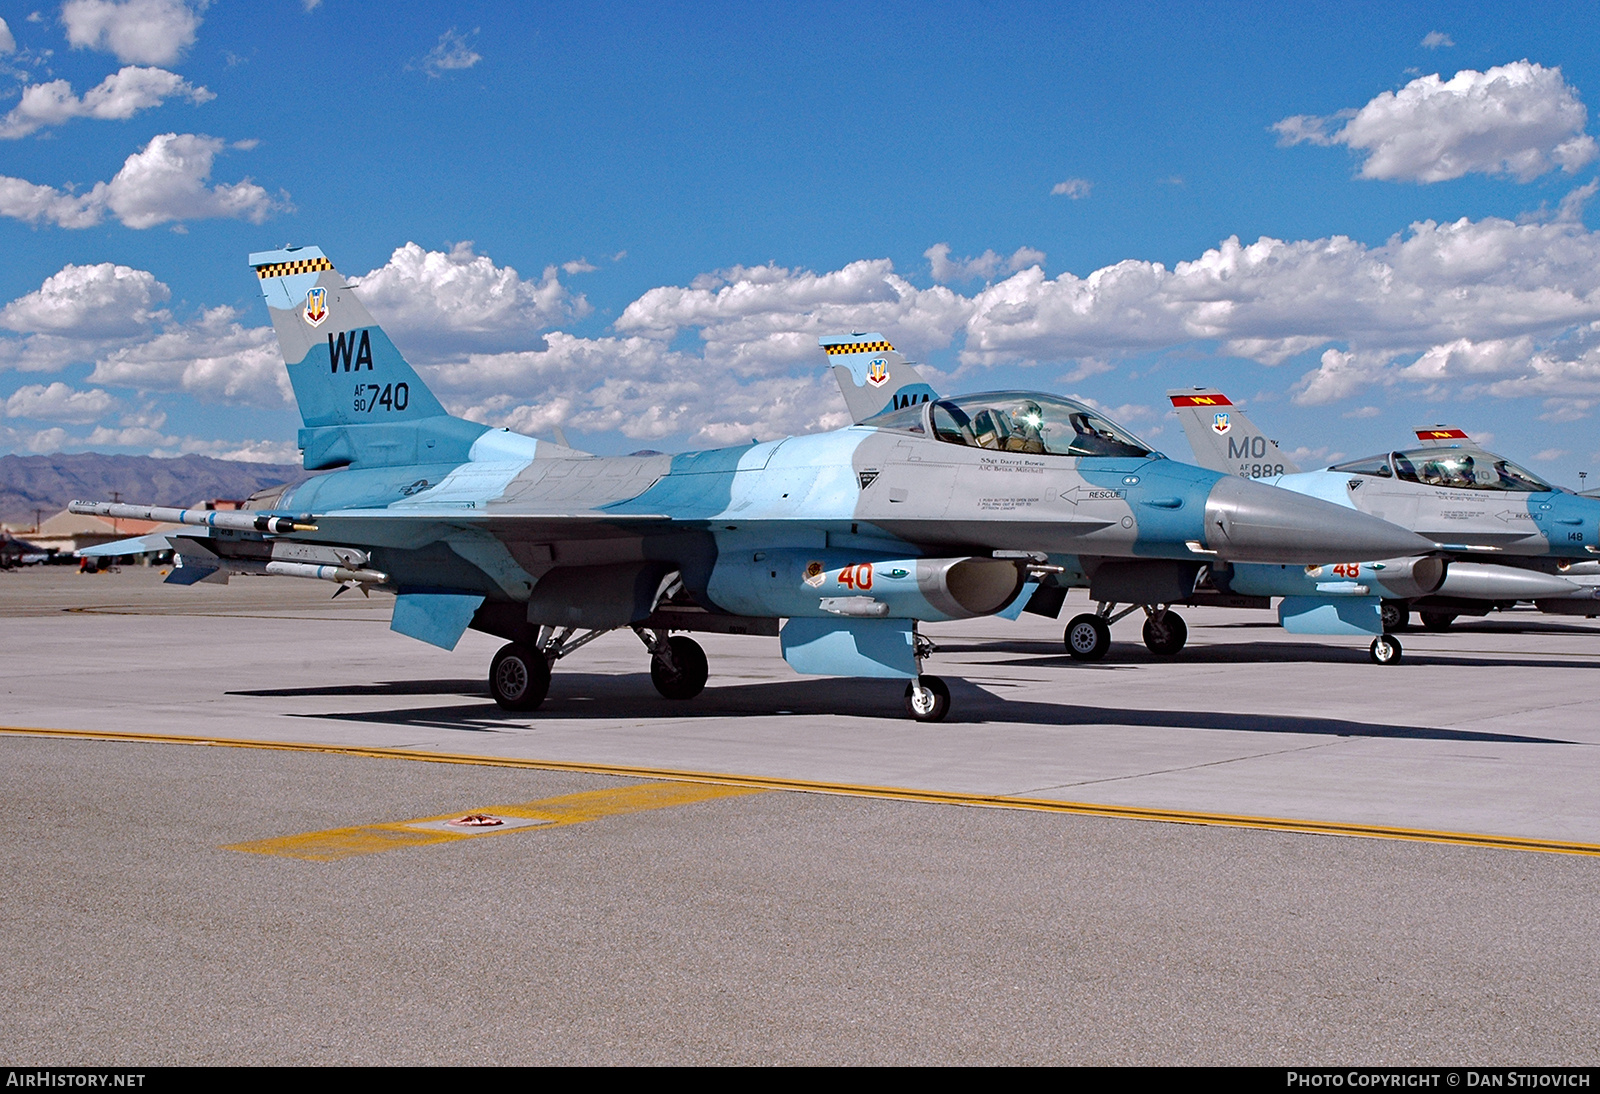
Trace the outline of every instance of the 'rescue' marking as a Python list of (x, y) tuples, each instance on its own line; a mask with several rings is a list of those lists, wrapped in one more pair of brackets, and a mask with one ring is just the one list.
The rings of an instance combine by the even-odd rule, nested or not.
[(1285, 818), (1146, 808), (998, 795), (986, 795), (657, 768), (431, 752), (418, 750), (64, 729), (0, 726), (0, 734), (96, 740), (214, 746), (320, 753), (467, 765), (635, 777), (766, 790), (784, 790), (903, 801), (1015, 809), (1125, 819), (1421, 842), (1600, 857), (1600, 844), (1572, 841)]
[(765, 792), (762, 788), (690, 782), (653, 782), (565, 795), (516, 805), (492, 807), (481, 811), (506, 822), (499, 826), (452, 829), (445, 827), (450, 817), (460, 816), (460, 812), (410, 820), (331, 829), (227, 845), (223, 849), (319, 861), (329, 861), (411, 847), (484, 838), (516, 831), (547, 830), (614, 816), (696, 803), (703, 801)]

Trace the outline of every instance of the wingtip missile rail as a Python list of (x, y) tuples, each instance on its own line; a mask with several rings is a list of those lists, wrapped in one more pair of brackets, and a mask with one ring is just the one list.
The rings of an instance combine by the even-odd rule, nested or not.
[(75, 514), (210, 527), (227, 530), (275, 534), (317, 531), (317, 525), (300, 519), (239, 510), (205, 510), (144, 506), (115, 503), (74, 500), (69, 503), (68, 511)]

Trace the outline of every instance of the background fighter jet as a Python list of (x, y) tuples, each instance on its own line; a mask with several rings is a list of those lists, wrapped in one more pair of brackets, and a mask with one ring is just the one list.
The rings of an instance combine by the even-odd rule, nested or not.
[(47, 560), (53, 552), (45, 548), (0, 530), (0, 569), (6, 569), (43, 562)]
[(1283, 616), (1285, 625), (1308, 633), (1339, 633), (1316, 628), (1319, 619), (1333, 619), (1332, 605), (1347, 605), (1336, 617), (1344, 623), (1369, 619), (1380, 597), (1381, 625), (1391, 630), (1403, 627), (1412, 609), (1420, 610), (1425, 627), (1444, 629), (1460, 614), (1480, 614), (1524, 600), (1560, 614), (1600, 615), (1595, 576), (1600, 574), (1600, 502), (1554, 487), (1507, 459), (1475, 445), (1460, 427), (1443, 425), (1418, 428), (1416, 446), (1341, 463), (1322, 470), (1303, 472), (1219, 390), (1198, 388), (1168, 392), (1200, 464), (1371, 513), (1407, 527), (1441, 545), (1449, 564), (1440, 571), (1434, 559), (1406, 558), (1340, 565), (1312, 577), (1317, 589), (1306, 588), (1305, 577), (1278, 568), (1238, 567), (1217, 580), (1231, 591), (1292, 598)]
[(1014, 602), (1031, 578), (1057, 571), (1046, 556), (1060, 556), (1098, 580), (1167, 599), (1210, 559), (1303, 563), (1334, 557), (1383, 557), (1428, 549), (1424, 540), (1364, 513), (1165, 459), (1083, 404), (1042, 394), (1008, 392), (938, 400), (878, 333), (823, 341), (860, 423), (839, 431), (674, 456), (599, 457), (449, 416), (318, 248), (307, 247), (252, 255), (305, 425), (298, 435), (305, 468), (329, 473), (253, 498), (250, 511), (203, 513), (77, 502), (74, 511), (172, 520), (204, 531), (178, 540), (179, 582), (225, 581), (230, 573), (268, 573), (317, 578), (396, 594), (392, 629), (448, 649), (470, 627), (508, 639), (489, 669), (490, 692), (504, 709), (531, 710), (546, 696), (552, 664), (608, 630), (630, 627), (650, 652), (652, 680), (666, 698), (688, 699), (701, 691), (709, 673), (702, 647), (674, 630), (777, 635), (786, 661), (803, 673), (907, 679), (906, 708), (918, 720), (944, 717), (949, 691), (920, 667), (931, 650), (917, 623), (996, 613)]

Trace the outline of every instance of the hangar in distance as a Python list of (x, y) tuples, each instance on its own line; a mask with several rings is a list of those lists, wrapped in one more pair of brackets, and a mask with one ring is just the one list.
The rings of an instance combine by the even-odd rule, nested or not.
[(879, 333), (822, 339), (857, 423), (840, 430), (680, 455), (596, 456), (449, 415), (320, 250), (309, 246), (251, 255), (305, 425), (298, 435), (305, 468), (328, 473), (253, 498), (247, 512), (197, 513), (100, 502), (74, 502), (74, 511), (173, 520), (195, 528), (172, 542), (182, 562), (169, 581), (222, 581), (239, 572), (312, 577), (396, 594), (392, 629), (448, 649), (471, 627), (508, 640), (488, 669), (491, 694), (503, 709), (530, 710), (544, 700), (553, 664), (609, 630), (631, 628), (649, 654), (652, 681), (667, 699), (692, 699), (709, 677), (704, 651), (683, 631), (778, 636), (783, 657), (800, 673), (905, 679), (908, 714), (935, 721), (949, 710), (947, 686), (922, 669), (932, 649), (917, 624), (999, 613), (1042, 579), (1068, 568), (1159, 600), (1212, 559), (1294, 564), (1420, 553), (1433, 544), (1363, 512), (1164, 458), (1086, 405), (1043, 393), (1001, 392), (940, 399)]

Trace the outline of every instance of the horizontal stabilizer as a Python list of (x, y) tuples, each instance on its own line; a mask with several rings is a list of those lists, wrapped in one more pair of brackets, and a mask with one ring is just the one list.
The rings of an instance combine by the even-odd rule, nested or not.
[(152, 533), (147, 535), (120, 540), (81, 549), (73, 553), (78, 557), (114, 557), (159, 552), (173, 549), (173, 545), (169, 537), (170, 533)]
[(468, 627), (485, 598), (479, 595), (420, 593), (401, 593), (396, 599), (391, 622), (391, 630), (447, 650), (453, 650)]

